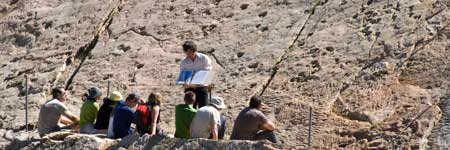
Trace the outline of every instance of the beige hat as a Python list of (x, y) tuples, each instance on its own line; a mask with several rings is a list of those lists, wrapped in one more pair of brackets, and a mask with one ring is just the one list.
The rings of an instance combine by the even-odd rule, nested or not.
[(109, 99), (112, 101), (118, 101), (123, 100), (123, 98), (120, 92), (116, 91), (114, 91), (110, 94)]
[(222, 98), (218, 97), (212, 97), (211, 102), (210, 106), (211, 105), (212, 105), (216, 107), (217, 108), (222, 109), (226, 108), (226, 104), (225, 106), (224, 101)]

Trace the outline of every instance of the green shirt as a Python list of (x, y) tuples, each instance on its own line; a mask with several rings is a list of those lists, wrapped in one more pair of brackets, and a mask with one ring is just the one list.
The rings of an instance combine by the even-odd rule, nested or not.
[(197, 111), (192, 105), (182, 104), (176, 106), (175, 117), (175, 122), (176, 126), (175, 137), (182, 138), (190, 138), (190, 125)]
[(94, 125), (97, 115), (97, 114), (99, 110), (99, 104), (92, 100), (88, 100), (82, 105), (80, 115), (80, 128), (83, 128), (85, 125), (90, 124)]

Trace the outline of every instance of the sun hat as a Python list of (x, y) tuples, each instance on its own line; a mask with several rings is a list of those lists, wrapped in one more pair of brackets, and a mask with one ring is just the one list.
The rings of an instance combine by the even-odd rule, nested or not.
[(223, 109), (226, 108), (226, 104), (225, 106), (224, 101), (222, 98), (218, 97), (212, 97), (210, 104), (219, 109)]
[(97, 87), (93, 87), (89, 89), (88, 88), (88, 92), (87, 99), (97, 99), (95, 98), (102, 95), (102, 94), (101, 90)]
[(123, 99), (123, 98), (120, 92), (116, 91), (114, 91), (110, 94), (109, 99), (112, 101), (119, 101)]

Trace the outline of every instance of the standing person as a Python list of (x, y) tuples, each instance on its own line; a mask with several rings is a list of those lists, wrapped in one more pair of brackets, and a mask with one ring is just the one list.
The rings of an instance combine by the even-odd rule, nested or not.
[[(210, 104), (199, 109), (193, 119), (190, 128), (191, 137), (194, 138), (208, 138), (212, 139), (217, 140), (221, 137), (223, 138), (224, 130), (221, 130), (221, 128), (224, 128), (225, 123), (222, 121), (226, 121), (222, 119), (221, 118), (220, 110), (226, 108), (226, 107), (222, 98), (217, 97), (213, 97)], [(223, 131), (223, 133), (218, 132)]]
[(274, 143), (278, 143), (277, 138), (274, 132), (275, 126), (259, 109), (263, 106), (261, 97), (253, 96), (250, 100), (249, 107), (248, 107), (241, 111), (236, 119), (230, 139), (235, 140), (268, 140)]
[(150, 134), (150, 136), (158, 135), (162, 135), (163, 131), (160, 126), (160, 107), (164, 99), (163, 98), (161, 94), (157, 93), (151, 93), (149, 96), (147, 103), (143, 104), (139, 104), (136, 111), (136, 128), (139, 134), (142, 135), (146, 133)]
[(113, 91), (108, 98), (105, 98), (103, 103), (97, 115), (97, 119), (95, 123), (94, 128), (98, 130), (103, 130), (108, 129), (110, 118), (112, 115), (114, 109), (119, 101), (123, 100), (123, 98), (120, 92), (116, 91)]
[(86, 100), (83, 104), (80, 111), (80, 133), (92, 134), (99, 133), (94, 127), (94, 124), (96, 120), (98, 112), (100, 108), (98, 103), (96, 102), (101, 99), (101, 97), (102, 93), (100, 89), (96, 87), (91, 87), (93, 88), (88, 89), (88, 97), (87, 95)]
[[(40, 136), (42, 137), (49, 133), (59, 131), (62, 129), (69, 129), (74, 128), (78, 125), (79, 121), (78, 117), (77, 117), (70, 112), (64, 103), (67, 99), (67, 94), (63, 87), (59, 87), (52, 89), (51, 93), (53, 98), (53, 99), (48, 101), (42, 105), (39, 113), (38, 126), (38, 131)], [(60, 127), (58, 124), (60, 123), (66, 125), (65, 127)]]
[(193, 106), (194, 103), (196, 98), (195, 93), (191, 91), (187, 91), (185, 94), (184, 99), (185, 104), (180, 104), (176, 106), (175, 110), (175, 124), (176, 126), (175, 137), (180, 138), (190, 138), (190, 126), (193, 119), (197, 111)]
[[(211, 60), (210, 59), (207, 55), (197, 52), (197, 48), (196, 44), (192, 41), (186, 41), (183, 45), (183, 50), (186, 55), (186, 57), (181, 61), (180, 68), (182, 70), (192, 70), (194, 73), (201, 70), (212, 70)], [(185, 87), (185, 91), (193, 91), (196, 95), (196, 102), (194, 103), (194, 107), (197, 108), (201, 108), (201, 107), (205, 106), (208, 98), (208, 89), (206, 86), (202, 86), (189, 84), (185, 84), (184, 87)]]
[(136, 94), (132, 93), (133, 94), (129, 94), (125, 101), (126, 102), (120, 101), (119, 103), (116, 107), (115, 109), (113, 121), (113, 126), (114, 138), (122, 138), (132, 133), (132, 132), (131, 124), (134, 122), (135, 112), (133, 109), (137, 106), (140, 99), (140, 96)]

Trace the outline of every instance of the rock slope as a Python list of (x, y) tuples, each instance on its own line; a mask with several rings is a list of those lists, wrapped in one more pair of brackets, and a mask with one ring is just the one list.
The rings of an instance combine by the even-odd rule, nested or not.
[[(57, 85), (67, 87), (71, 94), (68, 104), (71, 111), (78, 113), (81, 105), (80, 95), (90, 86), (98, 86), (105, 90), (109, 80), (113, 89), (125, 93), (138, 92), (145, 96), (152, 92), (161, 92), (166, 99), (162, 108), (162, 126), (169, 134), (174, 132), (174, 106), (182, 102), (182, 88), (174, 84), (178, 73), (180, 60), (184, 57), (180, 45), (186, 40), (193, 40), (198, 44), (200, 51), (210, 56), (216, 73), (214, 95), (223, 97), (229, 107), (224, 112), (230, 123), (227, 128), (232, 130), (232, 124), (239, 111), (243, 109), (252, 95), (262, 95), (270, 108), (263, 110), (277, 123), (282, 149), (305, 149), (308, 142), (309, 108), (312, 108), (312, 149), (389, 149), (395, 147), (405, 149), (436, 149), (450, 147), (446, 142), (440, 142), (447, 138), (448, 114), (445, 110), (450, 92), (450, 47), (449, 43), (450, 31), (450, 2), (446, 0), (292, 0), (249, 0), (245, 1), (229, 0), (86, 0), (81, 1), (63, 0), (5, 0), (0, 3), (0, 144), (0, 148), (24, 147), (32, 141), (17, 144), (12, 136), (21, 133), (26, 128), (24, 115), (25, 75), (29, 80), (29, 110), (30, 128), (35, 129), (39, 108), (49, 97), (49, 90)], [(212, 141), (192, 140), (193, 145), (201, 145)], [(65, 142), (84, 143), (76, 138), (69, 138)], [(223, 143), (217, 142), (218, 146), (228, 147)]]

